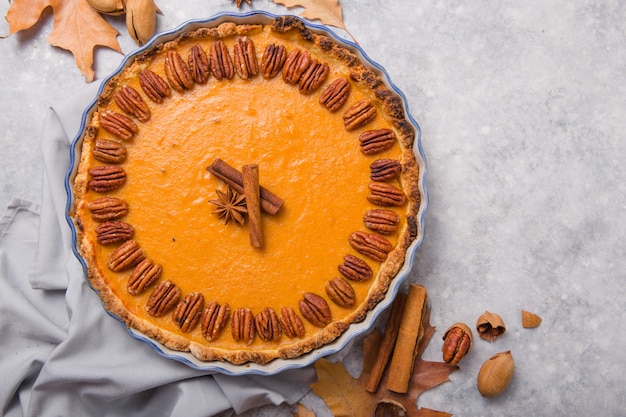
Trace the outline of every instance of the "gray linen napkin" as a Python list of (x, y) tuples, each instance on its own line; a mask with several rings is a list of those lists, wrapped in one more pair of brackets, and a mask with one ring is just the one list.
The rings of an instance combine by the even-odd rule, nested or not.
[[(90, 85), (71, 99), (51, 108), (43, 129), (41, 148), (44, 165), (43, 193), (41, 207), (17, 199), (6, 212), (0, 225), (0, 293), (2, 318), (0, 322), (3, 338), (8, 335), (12, 338), (10, 343), (0, 342), (8, 347), (0, 361), (0, 374), (10, 376), (0, 389), (0, 403), (3, 415), (53, 416), (70, 415), (101, 416), (133, 415), (201, 417), (215, 415), (231, 408), (237, 413), (267, 404), (294, 403), (309, 391), (308, 385), (316, 378), (313, 368), (286, 371), (274, 376), (230, 376), (195, 370), (180, 362), (163, 358), (147, 345), (130, 337), (122, 325), (105, 312), (98, 297), (85, 280), (82, 268), (71, 250), (71, 235), (65, 218), (66, 196), (64, 181), (69, 162), (69, 145), (78, 130), (83, 111), (96, 95), (98, 85)], [(19, 327), (11, 321), (19, 319)], [(29, 354), (29, 346), (37, 348)]]

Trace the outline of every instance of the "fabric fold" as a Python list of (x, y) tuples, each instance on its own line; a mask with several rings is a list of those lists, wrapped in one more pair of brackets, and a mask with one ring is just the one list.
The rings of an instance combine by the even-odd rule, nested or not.
[[(41, 144), (44, 172), (41, 206), (20, 202), (24, 209), (14, 208), (3, 216), (3, 226), (0, 230), (0, 251), (1, 293), (4, 301), (5, 293), (13, 294), (14, 302), (0, 305), (3, 314), (2, 335), (11, 335), (11, 342), (3, 341), (4, 352), (15, 352), (15, 359), (4, 357), (0, 365), (3, 376), (10, 372), (11, 378), (0, 390), (4, 415), (43, 416), (74, 415), (105, 416), (210, 416), (232, 409), (237, 413), (264, 405), (296, 402), (307, 392), (316, 375), (313, 368), (294, 370), (271, 376), (251, 375), (232, 377), (194, 369), (180, 362), (161, 357), (147, 344), (130, 337), (124, 325), (106, 312), (99, 298), (85, 279), (82, 265), (72, 251), (72, 236), (66, 220), (66, 194), (65, 179), (70, 161), (70, 144), (79, 128), (84, 109), (95, 99), (98, 86), (94, 84), (83, 89), (72, 99), (51, 108), (43, 129)], [(5, 316), (20, 321), (20, 326), (6, 321)], [(36, 350), (23, 349), (31, 343), (38, 345)]]

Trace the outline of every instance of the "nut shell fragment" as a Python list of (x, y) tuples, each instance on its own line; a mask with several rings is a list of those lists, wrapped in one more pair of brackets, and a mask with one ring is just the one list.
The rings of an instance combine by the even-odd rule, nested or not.
[(541, 317), (534, 313), (524, 310), (522, 310), (522, 324), (523, 328), (533, 328), (537, 327), (541, 324), (542, 320)]
[(500, 336), (505, 333), (506, 329), (504, 322), (501, 317), (497, 314), (486, 311), (477, 320), (476, 328), (479, 335), (482, 339), (492, 342), (493, 341)]

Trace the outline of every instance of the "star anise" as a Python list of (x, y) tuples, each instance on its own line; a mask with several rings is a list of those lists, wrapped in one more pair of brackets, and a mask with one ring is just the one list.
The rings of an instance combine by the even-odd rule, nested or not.
[(229, 186), (227, 186), (226, 192), (216, 190), (219, 199), (215, 200), (209, 200), (209, 203), (216, 205), (216, 209), (214, 213), (218, 214), (219, 218), (224, 219), (226, 225), (229, 223), (231, 219), (238, 223), (239, 225), (243, 225), (247, 211), (245, 196), (240, 194)]
[[(242, 3), (242, 0), (235, 0), (237, 8), (238, 6), (239, 8)], [(245, 3), (251, 4), (251, 0), (244, 0), (247, 2)]]

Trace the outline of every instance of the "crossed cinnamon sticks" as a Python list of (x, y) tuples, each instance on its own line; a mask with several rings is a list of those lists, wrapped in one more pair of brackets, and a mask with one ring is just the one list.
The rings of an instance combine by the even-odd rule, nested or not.
[(258, 165), (254, 164), (247, 164), (242, 167), (242, 173), (222, 160), (218, 158), (211, 165), (207, 167), (207, 170), (241, 194), (245, 194), (249, 220), (250, 242), (252, 246), (259, 248), (263, 246), (263, 242), (261, 224), (261, 209), (271, 215), (275, 215), (285, 202), (274, 194), (259, 184), (259, 174)]

